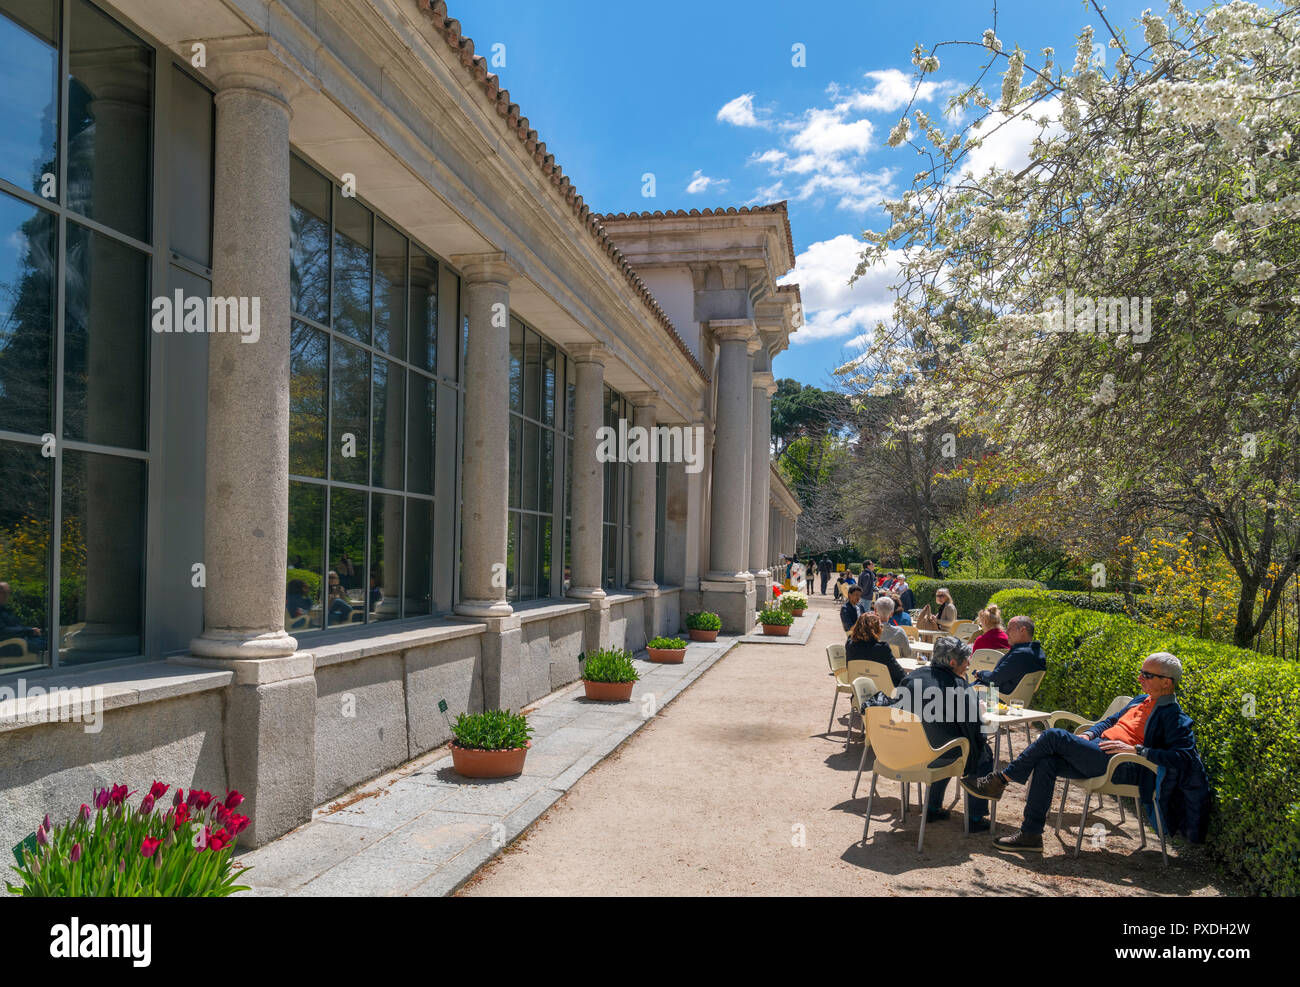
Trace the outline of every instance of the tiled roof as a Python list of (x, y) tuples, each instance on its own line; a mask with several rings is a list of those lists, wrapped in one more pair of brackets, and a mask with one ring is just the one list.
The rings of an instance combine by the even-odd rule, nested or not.
[(474, 42), (461, 33), (461, 24), (448, 16), (445, 0), (416, 0), (418, 8), (426, 15), (447, 44), (457, 55), (461, 63), (517, 137), (544, 175), (566, 200), (576, 216), (618, 268), (631, 286), (703, 380), (710, 381), (709, 375), (682, 338), (646, 284), (604, 231), (599, 215), (591, 210), (539, 138), (536, 130), (530, 129), (528, 119), (522, 116), (518, 105), (510, 101), (509, 91), (501, 88), (497, 76), (487, 70), (487, 59), (474, 53)]
[(784, 229), (792, 263), (796, 257), (788, 215), (787, 200), (782, 200), (778, 202), (759, 206), (724, 207), (683, 210), (647, 211), (611, 214), (602, 214), (597, 217), (600, 222), (670, 218), (683, 218), (749, 214), (754, 213), (780, 213), (784, 221)]

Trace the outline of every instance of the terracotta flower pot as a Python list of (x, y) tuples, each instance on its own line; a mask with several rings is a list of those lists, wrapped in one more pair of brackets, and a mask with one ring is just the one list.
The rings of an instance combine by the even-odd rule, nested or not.
[[(658, 663), (683, 663), (687, 649), (668, 649), (648, 648), (647, 651), (649, 660)], [(710, 632), (698, 632), (711, 634), (716, 638), (717, 631)]]
[(583, 679), (586, 698), (590, 700), (603, 701), (628, 701), (631, 697), (635, 682), (596, 682)]
[(788, 636), (790, 632), (790, 625), (777, 625), (763, 624), (763, 634), (769, 636)]
[(803, 616), (805, 612), (805, 608), (795, 610), (795, 609), (790, 610), (791, 615), (795, 617), (799, 617)]
[(501, 750), (487, 750), (464, 748), (452, 743), (451, 748), (454, 770), (463, 777), (472, 778), (490, 778), (507, 777), (522, 774), (527, 751), (531, 744), (531, 740), (525, 747)]
[(709, 642), (715, 641), (719, 633), (719, 630), (710, 630), (688, 629), (689, 638), (694, 641)]

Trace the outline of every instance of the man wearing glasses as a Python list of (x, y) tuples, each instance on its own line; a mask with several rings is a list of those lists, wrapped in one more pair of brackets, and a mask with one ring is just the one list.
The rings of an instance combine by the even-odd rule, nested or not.
[[(1058, 777), (1074, 779), (1102, 776), (1112, 755), (1135, 753), (1160, 767), (1182, 772), (1200, 765), (1190, 718), (1183, 713), (1174, 694), (1182, 672), (1180, 660), (1163, 651), (1146, 657), (1139, 675), (1139, 694), (1122, 710), (1077, 735), (1060, 728), (1047, 729), (1004, 770), (977, 778), (962, 778), (962, 784), (974, 797), (998, 800), (1009, 782), (1029, 785), (1021, 831), (994, 841), (999, 849), (1042, 853), (1042, 835)], [(1120, 764), (1112, 778), (1118, 784), (1139, 784), (1144, 805), (1151, 800), (1155, 779), (1151, 772), (1134, 763)]]

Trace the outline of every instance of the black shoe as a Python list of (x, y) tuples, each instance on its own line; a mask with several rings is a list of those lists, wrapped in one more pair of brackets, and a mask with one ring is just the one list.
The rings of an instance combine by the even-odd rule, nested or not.
[(995, 847), (1002, 850), (1034, 852), (1043, 853), (1043, 840), (1041, 834), (1027, 834), (1019, 830), (1015, 835), (997, 838), (994, 842)]
[(926, 819), (927, 823), (931, 823), (948, 820), (950, 817), (950, 811), (946, 809), (927, 810)]
[(969, 830), (971, 833), (984, 832), (988, 832), (991, 828), (990, 820), (986, 817), (977, 818), (973, 818), (969, 820)]
[(999, 774), (995, 773), (979, 777), (967, 776), (960, 779), (960, 783), (968, 793), (978, 798), (996, 800), (1000, 799), (1007, 786), (1007, 781)]

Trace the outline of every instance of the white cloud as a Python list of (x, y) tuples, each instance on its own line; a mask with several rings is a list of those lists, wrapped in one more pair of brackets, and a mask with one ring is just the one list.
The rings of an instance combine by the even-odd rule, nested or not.
[[(863, 77), (871, 84), (865, 88), (828, 86), (829, 105), (812, 107), (778, 120), (757, 122), (780, 135), (782, 143), (753, 154), (750, 163), (764, 166), (774, 181), (762, 191), (780, 187), (792, 200), (832, 204), (835, 208), (856, 213), (869, 211), (897, 192), (893, 185), (896, 167), (867, 168), (866, 158), (884, 146), (875, 136), (879, 121), (868, 118), (868, 114), (894, 113), (914, 98), (923, 104), (956, 89), (957, 83), (926, 80), (917, 89), (913, 75), (896, 68), (867, 72)], [(729, 102), (718, 115), (729, 122), (747, 121), (752, 115), (751, 93)]]
[(852, 92), (846, 102), (847, 108), (858, 111), (894, 112), (906, 106), (913, 98), (913, 91), (916, 90), (916, 99), (920, 102), (929, 102), (940, 89), (940, 84), (933, 81), (923, 81), (918, 88), (914, 76), (895, 68), (867, 72), (864, 77), (875, 82), (871, 90)]
[(729, 179), (718, 179), (705, 176), (701, 170), (697, 169), (693, 174), (691, 180), (685, 189), (688, 194), (701, 194), (712, 188), (723, 189), (728, 183)]
[(814, 243), (797, 256), (795, 268), (781, 283), (799, 283), (804, 312), (804, 324), (791, 338), (792, 344), (799, 345), (832, 338), (853, 337), (847, 345), (855, 349), (869, 336), (877, 321), (888, 321), (892, 316), (894, 298), (890, 289), (895, 284), (902, 261), (902, 251), (891, 251), (885, 263), (870, 270), (850, 288), (849, 283), (866, 243), (857, 236), (842, 234), (831, 239)]
[[(972, 135), (981, 137), (984, 144), (967, 155), (961, 171), (966, 175), (983, 175), (992, 167), (1019, 172), (1029, 163), (1029, 154), (1033, 139), (1041, 134), (1052, 135), (1062, 131), (1059, 123), (1060, 105), (1058, 99), (1048, 99), (1038, 104), (1033, 119), (1024, 115), (1011, 119), (1001, 112), (994, 111)], [(1036, 119), (1044, 116), (1051, 118), (1045, 129)]]
[(747, 93), (733, 99), (720, 108), (716, 115), (717, 121), (724, 122), (743, 127), (760, 127), (765, 125), (755, 114), (753, 106), (754, 93)]

